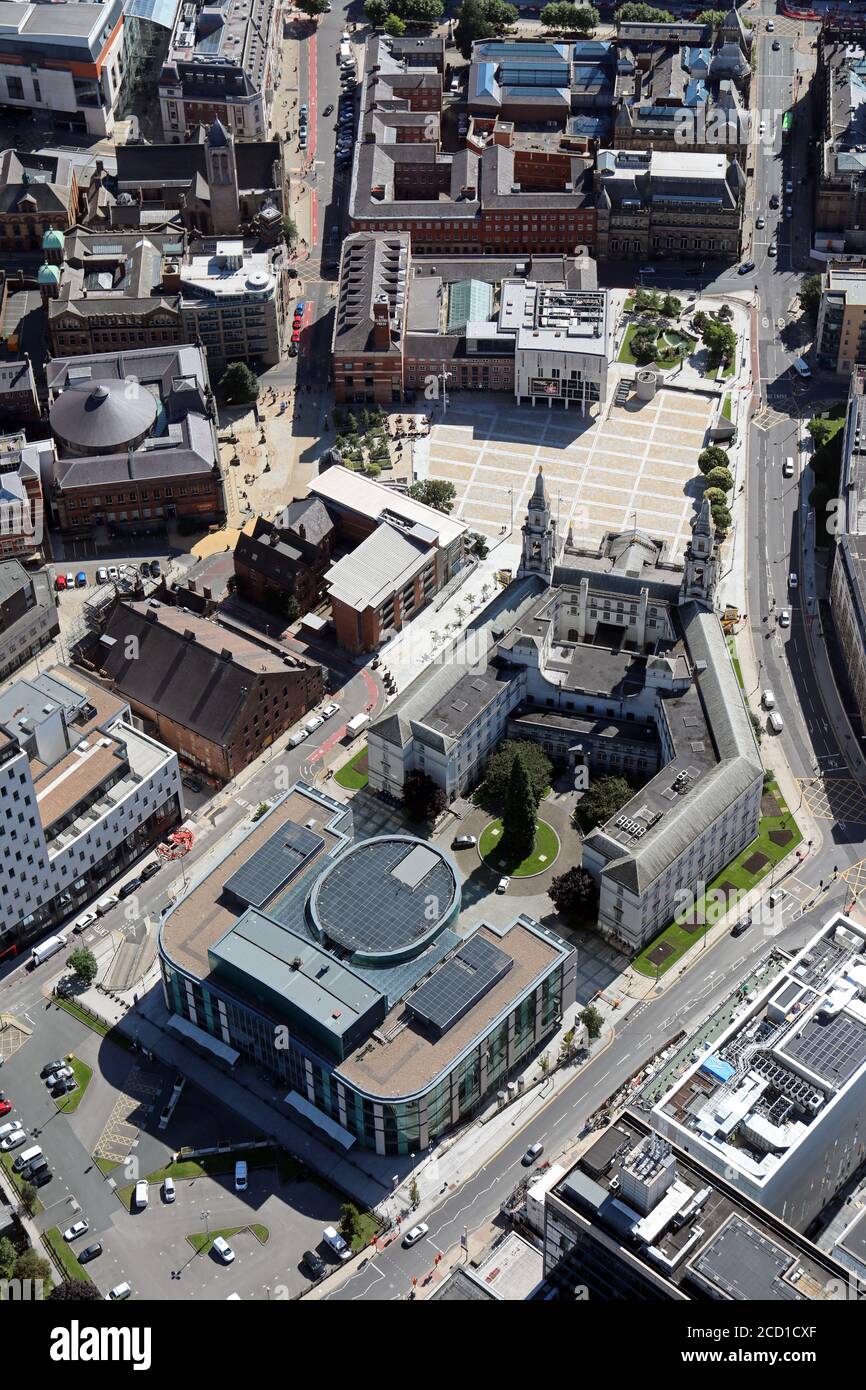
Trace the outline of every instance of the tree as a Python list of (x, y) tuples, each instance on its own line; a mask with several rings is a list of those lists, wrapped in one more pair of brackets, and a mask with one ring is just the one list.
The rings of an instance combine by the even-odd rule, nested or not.
[(51, 1268), (48, 1261), (37, 1253), (33, 1248), (29, 1248), (16, 1258), (14, 1270), (14, 1277), (19, 1280), (40, 1280), (47, 1281), (51, 1274)]
[(655, 360), (658, 351), (657, 338), (657, 333), (655, 329), (639, 328), (632, 336), (630, 346), (632, 355), (640, 364)]
[(0, 1238), (0, 1279), (6, 1279), (10, 1278), (13, 1272), (17, 1257), (17, 1253), (15, 1248), (11, 1241), (6, 1237)]
[(598, 899), (598, 886), (595, 879), (586, 869), (576, 865), (552, 879), (548, 893), (558, 913), (565, 917), (571, 916), (586, 919), (594, 915)]
[(291, 246), (295, 244), (298, 238), (298, 229), (293, 219), (288, 215), (284, 215), (281, 220), (282, 231), (284, 239), (287, 245)]
[(519, 755), (514, 759), (502, 814), (503, 833), (502, 838), (503, 849), (509, 857), (513, 856), (518, 863), (529, 857), (534, 850), (537, 822), (537, 803), (527, 769)]
[(711, 510), (713, 521), (718, 531), (724, 534), (729, 532), (732, 522), (732, 517), (730, 511), (725, 503), (717, 502), (711, 505)]
[(703, 310), (699, 310), (692, 316), (692, 322), (695, 328), (698, 332), (702, 332), (708, 321), (708, 316)]
[(725, 321), (729, 321), (733, 319), (733, 311), (730, 305), (725, 302), (719, 309), (717, 315), (718, 319)]
[(662, 297), (657, 291), (638, 288), (634, 296), (635, 308), (638, 312), (658, 313), (661, 311)]
[(593, 1041), (599, 1037), (603, 1026), (603, 1017), (594, 1005), (591, 1004), (582, 1010), (579, 1016), (581, 1022), (586, 1027), (589, 1039)]
[(386, 33), (394, 37), (402, 37), (406, 32), (406, 24), (400, 17), (392, 13), (388, 15), (383, 27)]
[(346, 1202), (341, 1208), (340, 1232), (347, 1244), (351, 1246), (357, 1235), (360, 1221), (360, 1213), (358, 1208), (353, 1202)]
[(401, 18), (419, 23), (427, 23), (434, 24), (440, 21), (444, 13), (444, 5), (443, 0), (397, 0), (391, 6), (392, 12), (399, 14)]
[(717, 505), (726, 506), (726, 494), (721, 488), (713, 487), (708, 487), (705, 491), (704, 496), (710, 503), (711, 509)]
[(514, 740), (506, 739), (499, 744), (487, 761), (483, 790), (485, 799), (501, 804), (505, 797), (510, 781), (512, 766), (518, 756), (528, 772), (536, 806), (549, 788), (552, 776), (552, 765), (539, 745), (529, 740)]
[(96, 1285), (88, 1281), (64, 1279), (61, 1283), (55, 1286), (48, 1296), (48, 1301), (102, 1301), (103, 1297)]
[(591, 32), (599, 22), (599, 13), (594, 7), (567, 3), (550, 3), (541, 11), (541, 22), (544, 27), (585, 34)]
[(427, 773), (415, 769), (405, 776), (403, 788), (403, 801), (408, 815), (415, 822), (434, 822), (447, 806), (447, 798), (444, 792)]
[(814, 274), (803, 278), (798, 295), (801, 308), (809, 317), (813, 323), (817, 322), (822, 290), (822, 274)]
[(25, 1182), (22, 1187), (20, 1193), (20, 1197), (22, 1205), (27, 1213), (32, 1215), (35, 1205), (38, 1200), (38, 1191), (33, 1183)]
[(329, 0), (297, 0), (297, 8), (311, 18), (316, 17), (326, 12), (329, 4)]
[(674, 22), (674, 17), (671, 12), (645, 3), (626, 3), (615, 11), (614, 17), (617, 22), (636, 22), (657, 24)]
[(700, 452), (697, 460), (699, 469), (702, 473), (707, 474), (714, 468), (729, 468), (730, 459), (726, 450), (716, 445), (710, 445)]
[(570, 1061), (574, 1054), (575, 1048), (575, 1033), (574, 1029), (569, 1029), (563, 1036), (560, 1043), (559, 1056), (559, 1063), (562, 1065)]
[(220, 388), (226, 400), (233, 403), (246, 404), (254, 402), (259, 396), (259, 383), (255, 375), (246, 363), (241, 361), (236, 361), (228, 365), (220, 381)]
[(725, 11), (713, 9), (709, 9), (700, 12), (697, 16), (696, 22), (701, 24), (708, 25), (715, 29), (721, 26), (725, 17)]
[(92, 984), (96, 977), (98, 968), (96, 959), (92, 951), (86, 947), (79, 947), (71, 953), (66, 962), (72, 970), (77, 980), (88, 986)]
[(807, 429), (817, 449), (824, 447), (828, 442), (834, 431), (833, 425), (827, 418), (815, 417), (808, 422)]
[(753, 709), (748, 709), (749, 717), (757, 742), (760, 743), (763, 737), (764, 730), (762, 721)]
[(575, 825), (585, 835), (596, 826), (605, 822), (625, 805), (632, 796), (633, 791), (627, 780), (620, 776), (609, 776), (593, 780), (588, 790), (584, 793), (573, 814)]
[(666, 294), (663, 299), (661, 307), (661, 312), (664, 317), (671, 319), (678, 319), (682, 311), (682, 304), (679, 298), (672, 294)]
[(702, 340), (705, 346), (709, 349), (711, 365), (717, 366), (724, 362), (732, 359), (736, 351), (736, 335), (731, 326), (716, 319), (708, 319), (702, 331)]
[(456, 498), (456, 489), (453, 483), (437, 479), (426, 479), (414, 483), (408, 490), (410, 497), (443, 513), (450, 513)]
[(734, 480), (728, 469), (719, 467), (714, 467), (706, 476), (706, 488), (721, 489), (726, 493), (731, 491), (734, 485)]
[(412, 1208), (416, 1208), (419, 1204), (420, 1200), (420, 1194), (416, 1178), (413, 1176), (410, 1183), (409, 1190), (409, 1197)]
[(367, 18), (373, 27), (382, 27), (392, 10), (392, 6), (388, 0), (365, 0), (364, 11)]
[(455, 32), (455, 43), (462, 56), (468, 59), (471, 55), (472, 45), (475, 41), (493, 37), (503, 32), (506, 27), (516, 21), (517, 15), (516, 9), (500, 0), (464, 0), (457, 13), (457, 22)]
[(487, 539), (481, 534), (476, 532), (469, 532), (466, 538), (466, 544), (468, 552), (479, 559), (485, 559), (489, 550)]

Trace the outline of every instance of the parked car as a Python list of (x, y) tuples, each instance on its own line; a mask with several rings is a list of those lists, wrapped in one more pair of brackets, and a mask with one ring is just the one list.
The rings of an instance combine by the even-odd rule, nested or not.
[(544, 1144), (541, 1142), (536, 1142), (529, 1147), (524, 1154), (521, 1160), (522, 1166), (529, 1167), (534, 1164), (544, 1151)]
[(78, 1254), (78, 1260), (79, 1264), (86, 1264), (99, 1256), (103, 1253), (103, 1247), (101, 1242), (97, 1241), (81, 1250)]
[(64, 591), (67, 587), (65, 575), (59, 574), (55, 576), (54, 585), (56, 591)]
[(161, 861), (157, 860), (150, 862), (142, 867), (140, 871), (140, 881), (145, 882), (159, 872), (162, 866)]
[(51, 1090), (52, 1098), (59, 1099), (68, 1094), (73, 1092), (77, 1089), (78, 1084), (74, 1077), (59, 1081)]
[(789, 585), (790, 589), (795, 590), (798, 588), (798, 574), (795, 572), (789, 572)]
[(504, 876), (499, 879), (496, 890), (497, 894), (503, 894), (507, 892), (510, 885), (510, 877)]
[(0, 1149), (4, 1152), (9, 1152), (19, 1147), (25, 1142), (27, 1137), (26, 1133), (23, 1129), (19, 1128), (13, 1130), (0, 1141)]
[(125, 1281), (113, 1287), (106, 1296), (106, 1301), (118, 1301), (128, 1299), (131, 1295), (132, 1290), (128, 1282)]
[(320, 1279), (325, 1273), (327, 1267), (325, 1263), (317, 1253), (310, 1250), (303, 1252), (302, 1260), (302, 1264), (306, 1273), (313, 1279)]
[(75, 581), (76, 587), (85, 587), (88, 582), (86, 572), (82, 571), (76, 572)]
[(55, 1086), (60, 1082), (70, 1078), (74, 1075), (71, 1067), (66, 1066), (62, 1066), (55, 1072), (50, 1074), (45, 1079), (46, 1085), (49, 1089)]
[(115, 566), (109, 566), (107, 571), (109, 580), (116, 583), (120, 578), (119, 569)]
[(771, 731), (775, 734), (781, 733), (784, 726), (783, 717), (776, 711), (772, 711), (768, 717), (768, 725)]
[(429, 1228), (428, 1224), (423, 1222), (418, 1224), (406, 1233), (403, 1239), (403, 1243), (404, 1247), (410, 1247), (416, 1243), (429, 1233)]
[(148, 560), (142, 560), (139, 565), (139, 572), (141, 576), (148, 577), (150, 573), (150, 565)]
[(780, 201), (779, 195), (774, 194), (770, 196), (769, 205), (772, 210), (778, 209)]
[(792, 457), (787, 456), (783, 464), (783, 477), (792, 477), (794, 474), (794, 462)]
[(308, 733), (311, 733), (318, 729), (324, 722), (320, 716), (315, 715), (306, 721), (304, 728), (305, 727)]
[(97, 913), (91, 909), (82, 914), (76, 919), (72, 929), (74, 934), (82, 934), (91, 924), (97, 920)]
[(739, 275), (744, 275), (752, 272), (755, 268), (755, 262), (750, 260), (741, 264), (738, 269)]
[(199, 793), (203, 790), (203, 786), (201, 782), (194, 778), (189, 776), (182, 777), (182, 785), (188, 790), (195, 793)]
[(168, 1176), (163, 1180), (162, 1191), (163, 1199), (165, 1203), (170, 1204), (176, 1200), (176, 1189), (174, 1179)]
[(5, 1099), (0, 1102), (0, 1116), (2, 1116), (10, 1113), (13, 1107), (11, 1102)]
[(43, 1080), (52, 1073), (57, 1072), (65, 1065), (61, 1059), (55, 1059), (45, 1064), (40, 1072), (40, 1076)]
[(160, 562), (157, 558), (150, 561), (150, 573), (151, 577), (156, 578), (160, 577), (162, 572)]
[(122, 900), (130, 896), (136, 892), (141, 885), (141, 878), (134, 878), (120, 887), (118, 890), (118, 897)]
[(326, 1226), (323, 1231), (323, 1239), (328, 1246), (338, 1257), (342, 1261), (348, 1260), (351, 1256), (351, 1251), (346, 1241), (337, 1231), (333, 1226)]
[(235, 1258), (235, 1252), (223, 1236), (217, 1236), (213, 1242), (212, 1249), (217, 1256), (226, 1264), (233, 1262)]
[(332, 702), (323, 707), (321, 711), (321, 716), (323, 720), (328, 719), (339, 712), (339, 704)]
[(32, 1184), (38, 1188), (43, 1187), (53, 1179), (53, 1172), (48, 1168), (46, 1168), (34, 1173), (30, 1180)]
[(306, 739), (307, 735), (306, 729), (300, 729), (291, 735), (286, 746), (293, 748), (297, 747), (302, 742)]
[(96, 572), (96, 582), (99, 584), (104, 584), (110, 581), (107, 568), (103, 567), (99, 567)]
[(81, 1218), (75, 1222), (63, 1232), (63, 1240), (70, 1242), (78, 1238), (89, 1230), (89, 1221), (85, 1218)]
[(322, 113), (324, 117), (328, 116), (333, 112), (334, 108), (333, 104), (329, 103), (324, 109)]
[(767, 689), (763, 691), (761, 698), (761, 703), (765, 709), (770, 710), (775, 707), (775, 697), (771, 689)]
[(731, 932), (731, 937), (739, 937), (747, 930), (752, 923), (752, 914), (748, 912), (745, 916), (738, 920)]
[(134, 1193), (134, 1204), (136, 1208), (142, 1209), (148, 1205), (149, 1197), (149, 1186), (147, 1180), (141, 1179), (136, 1182)]
[(772, 51), (776, 52), (780, 51), (780, 42), (778, 39), (774, 39), (772, 43)]
[(465, 834), (457, 837), (452, 841), (452, 848), (457, 849), (463, 849), (475, 847), (477, 843), (476, 836)]
[(782, 610), (779, 614), (779, 627), (786, 628), (790, 627), (790, 610)]

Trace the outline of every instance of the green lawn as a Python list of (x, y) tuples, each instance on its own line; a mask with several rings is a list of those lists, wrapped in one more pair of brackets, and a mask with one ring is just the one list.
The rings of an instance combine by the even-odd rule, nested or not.
[[(230, 1153), (203, 1156), (198, 1159), (183, 1159), (160, 1168), (146, 1175), (149, 1184), (159, 1185), (168, 1175), (177, 1181), (190, 1180), (207, 1174), (214, 1176), (233, 1172), (235, 1164), (239, 1159), (245, 1159), (250, 1170), (272, 1168), (276, 1166), (280, 1182), (285, 1183), (298, 1180), (306, 1173), (303, 1167), (282, 1150), (267, 1148), (243, 1150)], [(133, 1184), (117, 1192), (126, 1205), (133, 1190)]]
[(479, 852), (483, 861), (497, 873), (518, 877), (524, 877), (539, 873), (547, 869), (554, 863), (560, 852), (559, 837), (549, 824), (539, 819), (537, 825), (534, 852), (519, 864), (501, 853), (500, 844), (502, 833), (502, 820), (496, 819), (488, 824), (482, 832), (479, 843)]
[(234, 1228), (226, 1228), (205, 1233), (197, 1233), (189, 1234), (185, 1237), (197, 1254), (205, 1254), (209, 1252), (215, 1239), (219, 1236), (230, 1242), (232, 1237), (248, 1228), (243, 1226)]
[[(656, 365), (662, 368), (671, 368), (677, 365), (681, 358), (689, 355), (694, 349), (696, 345), (696, 339), (688, 334), (680, 334), (687, 340), (687, 344), (681, 350), (680, 355), (663, 361), (640, 363), (631, 351), (631, 343), (635, 333), (640, 331), (641, 325), (634, 323), (628, 326), (619, 355), (619, 361), (634, 365), (643, 365), (647, 366)], [(681, 332), (676, 329), (666, 330), (662, 329), (656, 341), (661, 338), (664, 331)]]
[(737, 367), (736, 354), (734, 359), (723, 368), (722, 375), (723, 379), (729, 378), (735, 374)]
[(744, 689), (744, 684), (739, 659), (736, 653), (736, 639), (730, 635), (727, 639), (727, 644), (734, 670), (741, 690)]
[[(64, 1240), (59, 1227), (53, 1227), (43, 1232), (43, 1240), (53, 1254), (65, 1277), (70, 1280), (88, 1283), (92, 1282), (86, 1266), (80, 1265), (72, 1247)], [(85, 1248), (86, 1242), (82, 1237), (80, 1248)]]
[(335, 774), (335, 780), (340, 786), (350, 790), (360, 790), (368, 785), (368, 777), (365, 770), (359, 770), (359, 765), (363, 763), (366, 767), (367, 750), (366, 745), (341, 766)]
[(730, 395), (726, 395), (723, 400), (721, 413), (723, 417), (730, 422), (732, 421), (732, 403)]
[(350, 1244), (353, 1252), (358, 1252), (371, 1242), (374, 1236), (378, 1234), (381, 1229), (381, 1225), (370, 1211), (360, 1211), (356, 1232)]
[(628, 295), (624, 302), (624, 312), (629, 313), (634, 310), (635, 302), (635, 295)]
[(75, 1056), (68, 1058), (68, 1063), (72, 1068), (75, 1078), (78, 1083), (78, 1089), (64, 1098), (55, 1100), (58, 1110), (68, 1113), (77, 1110), (92, 1077), (92, 1069)]
[[(776, 784), (774, 780), (767, 785), (764, 794), (774, 796), (780, 813), (761, 816), (758, 835), (708, 886), (706, 892), (690, 911), (690, 916), (699, 922), (707, 920), (710, 926), (733, 905), (733, 901), (717, 899), (712, 895), (724, 885), (732, 885), (740, 898), (768, 875), (773, 867), (794, 850), (802, 840), (802, 835)], [(664, 974), (691, 947), (703, 939), (703, 927), (691, 930), (674, 921), (646, 946), (632, 963), (639, 973), (652, 977), (656, 975), (656, 964), (648, 958), (662, 941), (673, 950), (658, 967), (659, 975)], [(783, 845), (776, 844), (770, 837), (772, 832), (783, 829), (791, 830), (791, 838)], [(746, 869), (745, 864), (757, 853), (763, 854), (767, 861), (757, 870)]]
[[(15, 1152), (0, 1152), (0, 1161), (5, 1169), (7, 1174), (18, 1194), (22, 1194), (25, 1185), (21, 1180), (18, 1174), (14, 1172), (13, 1167)], [(41, 1213), (45, 1208), (37, 1196), (34, 1200), (31, 1214), (35, 1216)]]

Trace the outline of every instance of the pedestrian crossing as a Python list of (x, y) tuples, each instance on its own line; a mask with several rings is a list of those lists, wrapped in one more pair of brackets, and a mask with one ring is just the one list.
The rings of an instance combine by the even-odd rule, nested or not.
[(761, 431), (770, 431), (782, 423), (788, 421), (790, 417), (785, 413), (770, 407), (765, 407), (753, 416), (753, 424)]

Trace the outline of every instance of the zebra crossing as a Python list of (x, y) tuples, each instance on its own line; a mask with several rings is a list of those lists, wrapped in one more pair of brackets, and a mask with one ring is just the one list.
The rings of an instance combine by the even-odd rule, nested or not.
[(758, 430), (769, 431), (790, 418), (787, 414), (772, 407), (767, 406), (753, 416), (753, 423)]

